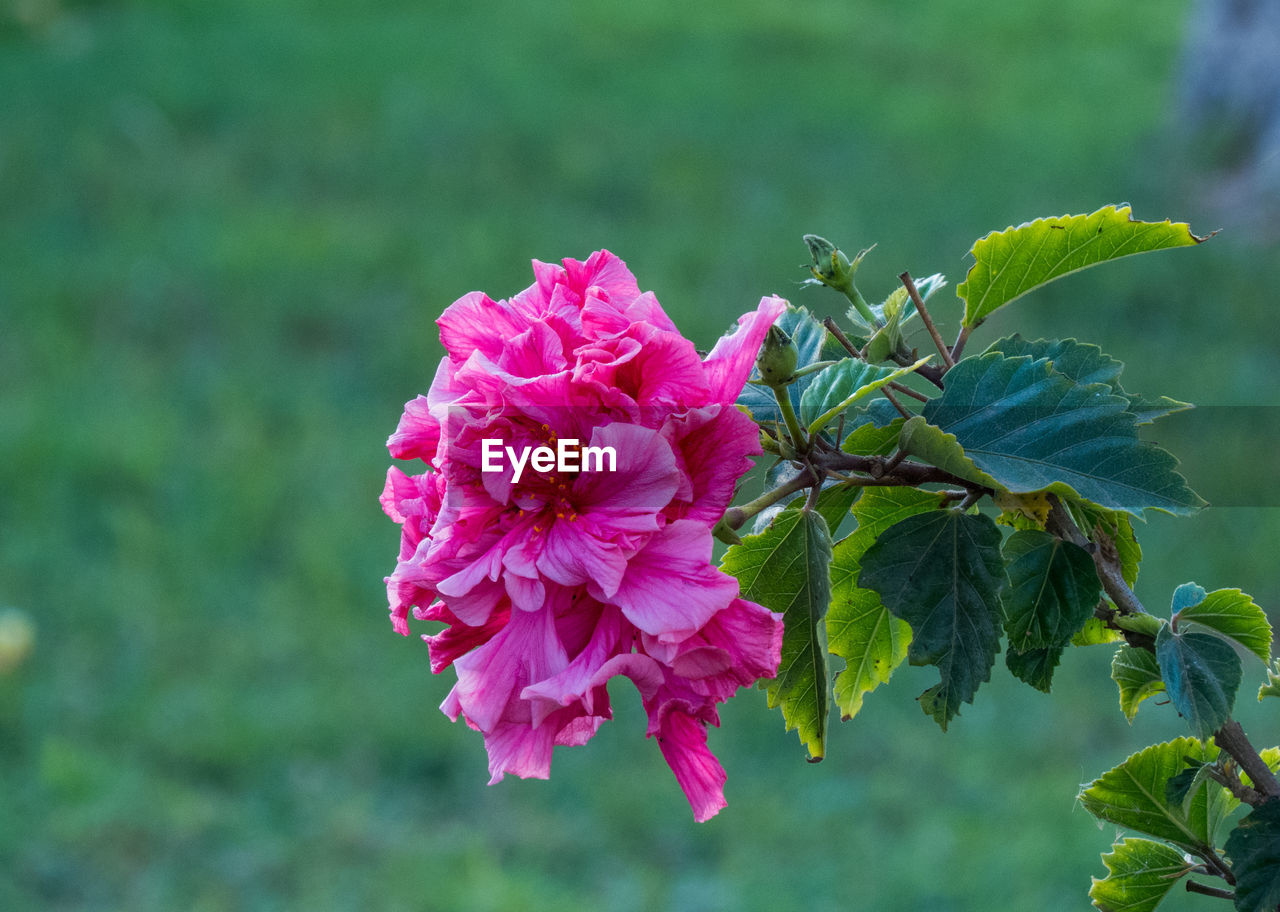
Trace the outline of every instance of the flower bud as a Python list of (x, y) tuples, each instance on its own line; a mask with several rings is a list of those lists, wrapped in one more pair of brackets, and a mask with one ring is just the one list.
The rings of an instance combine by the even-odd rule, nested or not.
[(826, 239), (816, 235), (808, 234), (803, 239), (808, 247), (814, 263), (810, 268), (813, 275), (820, 282), (843, 292), (852, 285), (852, 278), (857, 268), (857, 260), (851, 262), (846, 255)]
[(756, 361), (756, 366), (764, 383), (771, 387), (785, 386), (793, 378), (798, 362), (798, 349), (789, 335), (775, 324), (769, 328)]

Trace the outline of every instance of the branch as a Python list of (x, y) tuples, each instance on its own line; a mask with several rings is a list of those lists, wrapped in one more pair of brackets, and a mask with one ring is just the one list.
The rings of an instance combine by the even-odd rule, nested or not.
[(740, 507), (732, 507), (726, 511), (721, 522), (732, 531), (740, 528), (747, 520), (770, 506), (807, 487), (814, 486), (819, 482), (812, 469), (806, 466), (798, 475), (758, 498)]
[(1235, 896), (1234, 892), (1202, 884), (1196, 881), (1188, 880), (1185, 885), (1187, 892), (1195, 893), (1223, 899), (1234, 900)]
[(921, 463), (902, 460), (898, 457), (864, 456), (839, 452), (816, 454), (812, 460), (818, 467), (828, 471), (861, 473), (870, 476), (881, 484), (911, 487), (932, 483), (946, 484), (963, 488), (967, 491), (990, 495), (994, 493), (991, 489), (954, 475), (941, 469)]
[(1249, 777), (1258, 796), (1257, 800), (1247, 802), (1255, 807), (1274, 797), (1280, 797), (1280, 783), (1248, 739), (1240, 724), (1234, 720), (1229, 719), (1214, 735), (1214, 740), (1218, 747), (1231, 756)]
[(923, 322), (930, 334), (948, 370), (953, 367), (955, 362), (950, 351), (944, 343), (940, 334), (933, 322), (921, 296), (909, 272), (905, 271), (898, 276), (915, 305)]
[(1045, 529), (1060, 538), (1071, 542), (1083, 548), (1092, 555), (1101, 582), (1105, 591), (1122, 614), (1146, 614), (1145, 610), (1123, 578), (1121, 567), (1107, 554), (1110, 550), (1091, 541), (1075, 524), (1070, 515), (1055, 494), (1049, 494), (1050, 509)]
[[(1049, 494), (1051, 507), (1046, 524), (1047, 530), (1063, 539), (1084, 547), (1092, 553), (1100, 581), (1122, 617), (1114, 618), (1112, 622), (1128, 636), (1129, 631), (1124, 630), (1124, 615), (1132, 617), (1146, 615), (1145, 609), (1124, 580), (1118, 564), (1107, 555), (1111, 549), (1090, 542), (1079, 529), (1056, 496)], [(1214, 735), (1214, 740), (1218, 747), (1230, 756), (1250, 778), (1259, 798), (1254, 806), (1274, 797), (1280, 797), (1280, 783), (1248, 739), (1238, 722), (1228, 719)], [(1143, 631), (1144, 640), (1140, 642), (1129, 639), (1129, 644), (1154, 651), (1154, 642)]]

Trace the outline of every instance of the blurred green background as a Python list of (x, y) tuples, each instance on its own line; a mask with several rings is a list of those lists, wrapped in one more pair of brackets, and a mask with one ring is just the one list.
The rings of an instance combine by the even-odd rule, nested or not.
[[(0, 601), (35, 624), (35, 649), (0, 682), (0, 909), (891, 910), (1079, 909), (1113, 835), (1073, 804), (1077, 788), (1143, 745), (1184, 733), (1171, 707), (1147, 704), (1131, 729), (1117, 710), (1106, 647), (1069, 654), (1054, 698), (1014, 685), (1002, 668), (945, 736), (913, 703), (932, 673), (905, 667), (853, 722), (835, 729), (826, 762), (812, 766), (757, 691), (731, 701), (711, 742), (728, 770), (728, 810), (698, 826), (644, 726), (636, 694), (615, 686), (616, 719), (587, 747), (558, 751), (551, 780), (488, 786), (481, 738), (437, 713), (453, 675), (431, 676), (423, 643), (391, 632), (381, 578), (393, 569), (399, 535), (377, 504), (401, 403), (426, 389), (440, 354), (433, 320), (450, 301), (477, 287), (502, 298), (531, 283), (528, 263), (612, 248), (703, 349), (766, 292), (839, 315), (833, 293), (802, 288), (803, 232), (820, 232), (851, 250), (878, 243), (859, 276), (868, 297), (887, 294), (901, 269), (962, 279), (971, 242), (993, 228), (1128, 200), (1139, 218), (1189, 220), (1197, 232), (1225, 229), (1210, 245), (1126, 261), (1074, 277), (1002, 312), (973, 340), (978, 348), (1008, 331), (1087, 338), (1128, 363), (1127, 388), (1211, 404), (1276, 405), (1275, 244), (1206, 193), (1217, 172), (1178, 123), (1179, 70), (1186, 38), (1187, 0), (884, 3), (880, 2), (402, 2), (3, 0), (0, 9)], [(1137, 592), (1157, 610), (1181, 581), (1245, 588), (1266, 608), (1280, 603), (1280, 518), (1247, 498), (1187, 521), (1155, 517), (1139, 533), (1148, 555)], [(1189, 434), (1182, 452), (1192, 479), (1239, 487), (1275, 453), (1245, 442), (1226, 469), (1212, 439)], [(1261, 744), (1280, 741), (1274, 709), (1253, 703), (1254, 666), (1238, 714)], [(1220, 902), (1174, 894), (1169, 909), (1218, 908)], [(958, 301), (933, 311), (954, 328)]]

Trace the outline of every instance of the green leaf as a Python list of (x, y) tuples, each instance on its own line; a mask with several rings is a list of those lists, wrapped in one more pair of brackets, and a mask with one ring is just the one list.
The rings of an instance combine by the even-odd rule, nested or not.
[(1166, 690), (1155, 655), (1148, 650), (1124, 645), (1117, 650), (1112, 662), (1111, 675), (1118, 686), (1120, 707), (1131, 724), (1142, 701)]
[(1094, 617), (1087, 620), (1083, 627), (1072, 639), (1072, 645), (1077, 646), (1105, 645), (1122, 641), (1123, 637), (1119, 632), (1108, 627), (1098, 618)]
[(1249, 596), (1236, 589), (1220, 589), (1204, 595), (1198, 602), (1181, 608), (1175, 608), (1179, 625), (1190, 622), (1209, 628), (1237, 643), (1258, 657), (1267, 665), (1271, 660), (1270, 649), (1272, 638), (1272, 629), (1264, 612)]
[(1005, 617), (1004, 624), (1010, 647), (1021, 653), (1034, 649), (1064, 647), (1091, 616), (1100, 598), (1101, 586), (1092, 558), (1083, 548), (1040, 531), (1019, 531), (1008, 537), (1003, 546), (1009, 581), (1001, 596)]
[[(829, 334), (823, 325), (810, 314), (807, 308), (789, 305), (774, 323), (790, 336), (798, 351), (797, 370), (823, 360), (839, 360), (849, 354)], [(754, 419), (760, 424), (769, 425), (783, 420), (776, 398), (770, 388), (748, 382), (737, 399), (737, 405), (746, 407)], [(797, 407), (804, 392), (818, 374), (814, 373), (800, 376), (787, 387), (793, 407)], [(754, 367), (750, 379), (759, 380), (759, 372)]]
[(969, 460), (1011, 492), (1024, 493), (1047, 489), (1062, 496), (1083, 498), (1109, 510), (1121, 510), (1138, 515), (1150, 508), (1178, 514), (1192, 513), (1204, 504), (1174, 469), (1178, 460), (1158, 446), (1139, 440), (1135, 417), (1126, 411), (1126, 401), (1101, 384), (1081, 386), (1051, 369), (1049, 361), (990, 354), (964, 359), (948, 372), (945, 391), (925, 405), (921, 417), (956, 439)]
[(921, 700), (944, 730), (963, 702), (971, 702), (979, 684), (988, 680), (998, 646), (1001, 609), (998, 595), (1005, 578), (999, 547), (1002, 535), (994, 522), (985, 516), (942, 510), (911, 516), (887, 529), (863, 555), (858, 586), (875, 590), (888, 610), (911, 626), (912, 636), (908, 657), (913, 665), (937, 665), (942, 683), (929, 692), (928, 702)]
[(921, 359), (907, 367), (878, 367), (861, 360), (848, 357), (818, 372), (801, 397), (799, 411), (800, 420), (812, 435), (819, 431), (855, 402), (876, 391), (896, 379), (910, 373), (927, 362), (928, 358)]
[(1174, 632), (1170, 626), (1162, 626), (1156, 640), (1156, 658), (1170, 699), (1198, 737), (1207, 739), (1229, 718), (1241, 677), (1241, 661), (1229, 643), (1214, 635), (1195, 632)]
[(830, 651), (845, 660), (846, 666), (835, 680), (835, 700), (843, 718), (852, 718), (861, 708), (864, 696), (889, 679), (892, 673), (906, 658), (911, 632), (908, 624), (890, 614), (874, 591), (856, 587), (862, 556), (885, 530), (911, 515), (936, 509), (943, 503), (938, 495), (912, 488), (871, 488), (865, 489), (852, 510), (858, 523), (856, 531), (835, 544), (831, 571), (832, 599), (826, 622)]
[(860, 425), (848, 432), (841, 443), (841, 450), (847, 453), (866, 456), (889, 455), (896, 447), (905, 419), (899, 417), (885, 426), (878, 427), (871, 421)]
[(1105, 879), (1093, 878), (1089, 895), (1093, 905), (1104, 912), (1149, 912), (1157, 906), (1177, 882), (1191, 867), (1180, 852), (1164, 844), (1136, 837), (1115, 844), (1111, 853), (1101, 855), (1109, 873)]
[(959, 478), (999, 490), (1003, 489), (1000, 483), (977, 467), (954, 437), (929, 423), (924, 417), (918, 415), (904, 421), (897, 445), (905, 453), (918, 458)]
[[(1169, 779), (1166, 785), (1166, 797), (1171, 804), (1181, 806), (1186, 813), (1200, 788), (1212, 781), (1209, 777), (1209, 772), (1216, 768), (1215, 764), (1195, 762)], [(1236, 799), (1232, 796), (1228, 799), (1231, 803)]]
[(764, 533), (750, 536), (727, 550), (720, 567), (740, 581), (742, 597), (784, 614), (784, 635), (778, 676), (766, 686), (769, 708), (781, 707), (788, 731), (794, 727), (814, 760), (824, 757), (829, 701), (825, 615), (830, 601), (831, 589), (829, 569), (833, 552), (827, 524), (819, 513), (797, 509), (784, 511)]
[(1063, 654), (1064, 647), (1032, 648), (1022, 653), (1009, 645), (1006, 652), (1006, 666), (1013, 675), (1036, 689), (1046, 693), (1051, 691), (1052, 676)]
[(1207, 788), (1195, 793), (1189, 812), (1167, 798), (1166, 783), (1186, 766), (1187, 757), (1196, 762), (1212, 762), (1218, 756), (1218, 747), (1195, 739), (1184, 737), (1139, 751), (1089, 785), (1080, 795), (1080, 801), (1087, 811), (1099, 819), (1167, 841), (1192, 851), (1208, 850), (1213, 843), (1214, 832), (1228, 810), (1225, 789)]
[(1231, 867), (1236, 879), (1235, 892), (1235, 908), (1241, 912), (1273, 912), (1280, 904), (1280, 799), (1273, 798), (1252, 811), (1229, 835), (1224, 848), (1231, 861)]
[(1074, 339), (1029, 341), (1016, 334), (993, 342), (986, 351), (1010, 356), (1028, 356), (1035, 360), (1046, 358), (1050, 360), (1055, 371), (1063, 374), (1078, 384), (1104, 383), (1111, 387), (1113, 393), (1129, 400), (1129, 411), (1137, 417), (1139, 425), (1149, 423), (1163, 416), (1192, 408), (1190, 404), (1164, 397), (1152, 399), (1125, 392), (1118, 381), (1124, 363), (1102, 352), (1098, 346), (1078, 342)]
[(1186, 223), (1135, 221), (1128, 205), (1106, 206), (1091, 214), (1041, 219), (987, 235), (975, 243), (971, 251), (976, 261), (956, 291), (965, 304), (964, 326), (976, 327), (994, 311), (1038, 287), (1067, 274), (1105, 261), (1143, 252), (1197, 244), (1207, 239), (1193, 235)]
[(1266, 697), (1280, 697), (1280, 659), (1279, 657), (1267, 671), (1268, 680), (1266, 684), (1261, 685), (1258, 694), (1258, 700), (1261, 701)]

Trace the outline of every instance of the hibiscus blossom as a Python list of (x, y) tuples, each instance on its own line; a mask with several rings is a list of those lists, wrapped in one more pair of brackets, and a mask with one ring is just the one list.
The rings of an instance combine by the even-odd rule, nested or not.
[[(393, 626), (408, 635), (408, 615), (447, 626), (426, 637), (434, 673), (453, 665), (458, 681), (440, 708), (484, 734), (492, 783), (506, 775), (547, 778), (554, 745), (584, 744), (611, 714), (606, 685), (617, 674), (630, 678), (642, 696), (649, 728), (701, 822), (722, 809), (725, 773), (706, 745), (706, 725), (719, 725), (716, 705), (759, 678), (775, 676), (781, 651), (782, 617), (739, 597), (738, 583), (711, 564), (712, 528), (730, 503), (736, 483), (760, 451), (757, 426), (734, 406), (763, 339), (786, 302), (767, 297), (703, 360), (618, 257), (601, 250), (582, 262), (534, 263), (535, 284), (508, 300), (496, 301), (477, 291), (452, 304), (437, 321), (446, 352), (427, 395), (409, 402), (388, 446), (393, 458), (426, 462), (429, 471), (413, 477), (392, 466), (380, 502), (402, 529), (399, 561), (387, 584)], [(613, 453), (613, 463), (585, 458), (562, 472), (485, 459), (496, 440), (502, 452)]]

